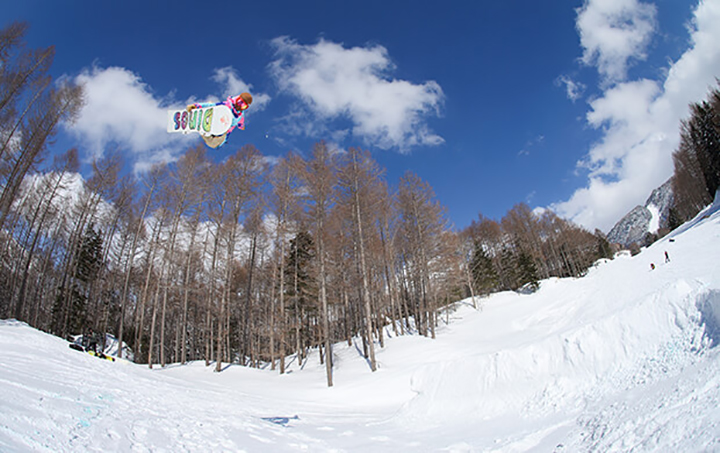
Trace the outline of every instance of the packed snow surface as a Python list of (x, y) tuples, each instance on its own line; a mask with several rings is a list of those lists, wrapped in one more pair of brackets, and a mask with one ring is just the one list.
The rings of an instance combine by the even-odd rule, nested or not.
[(124, 361), (110, 362), (68, 348), (68, 343), (12, 320), (0, 321), (0, 452), (29, 451), (271, 451), (452, 451), (531, 451), (554, 452), (614, 451), (720, 451), (720, 438), (720, 284), (720, 216), (715, 205), (699, 215), (697, 219), (633, 257), (625, 256), (597, 263), (584, 278), (544, 280), (538, 293), (527, 295), (506, 292), (481, 300), (477, 311), (467, 299), (444, 314), (435, 340), (414, 335), (389, 338), (377, 355), (380, 369), (372, 374), (359, 345), (335, 344), (335, 387), (328, 388), (316, 354), (300, 368), (294, 361), (287, 374), (228, 365), (218, 374), (201, 362), (154, 369)]

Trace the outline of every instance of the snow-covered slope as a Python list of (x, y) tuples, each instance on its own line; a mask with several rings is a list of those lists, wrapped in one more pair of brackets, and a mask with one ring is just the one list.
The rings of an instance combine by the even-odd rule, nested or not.
[(219, 374), (199, 363), (152, 370), (126, 362), (108, 362), (69, 349), (66, 342), (13, 321), (0, 321), (0, 451), (530, 451), (555, 452), (610, 451), (720, 451), (720, 348), (715, 347), (720, 341), (720, 218), (717, 205), (700, 214), (697, 219), (637, 255), (599, 263), (582, 279), (545, 280), (535, 295), (504, 293), (482, 300), (482, 310), (474, 311), (468, 301), (460, 302), (446, 324), (445, 314), (436, 340), (411, 336), (391, 338), (378, 354), (379, 370), (372, 374), (357, 347), (338, 344), (335, 349), (335, 388), (325, 387), (324, 370), (314, 355), (301, 370), (294, 363), (288, 374), (230, 366)]

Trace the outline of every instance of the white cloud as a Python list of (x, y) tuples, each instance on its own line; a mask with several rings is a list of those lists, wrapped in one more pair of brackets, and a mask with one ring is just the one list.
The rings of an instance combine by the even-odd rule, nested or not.
[[(586, 117), (588, 125), (602, 131), (602, 137), (591, 148), (579, 166), (588, 170), (588, 184), (574, 193), (569, 200), (555, 204), (552, 208), (561, 215), (589, 228), (599, 228), (605, 232), (633, 207), (644, 202), (653, 190), (669, 178), (673, 173), (672, 154), (678, 146), (680, 120), (689, 116), (688, 104), (706, 98), (709, 88), (716, 86), (715, 79), (720, 73), (720, 9), (720, 0), (704, 0), (697, 5), (691, 29), (689, 46), (680, 59), (670, 65), (664, 80), (652, 80), (644, 79), (616, 84), (606, 89), (600, 97), (590, 102), (590, 109)], [(602, 66), (598, 61), (598, 70), (602, 72)]]
[(270, 64), (270, 72), (277, 82), (281, 90), (298, 98), (306, 107), (308, 114), (301, 118), (305, 122), (300, 130), (327, 131), (327, 122), (336, 119), (348, 119), (352, 123), (351, 134), (379, 148), (387, 149), (395, 147), (404, 153), (416, 145), (437, 145), (445, 141), (434, 133), (427, 124), (429, 116), (437, 116), (444, 97), (441, 87), (433, 80), (418, 85), (404, 80), (390, 79), (389, 74), (393, 68), (386, 49), (380, 46), (346, 48), (339, 44), (323, 40), (313, 45), (301, 45), (286, 37), (273, 39), (277, 59)]
[(664, 134), (660, 135), (660, 131), (671, 130), (677, 118), (670, 117), (666, 111), (656, 109), (655, 105), (660, 89), (656, 82), (647, 80), (618, 84), (605, 92), (603, 97), (593, 100), (590, 104), (591, 109), (587, 114), (586, 118), (589, 125), (597, 129), (604, 128), (604, 138), (592, 147), (583, 165), (591, 170), (590, 176), (624, 176), (623, 172), (630, 170), (624, 165), (626, 158), (651, 144), (647, 141), (662, 141)]
[(566, 94), (569, 99), (574, 102), (580, 99), (584, 93), (586, 86), (582, 83), (574, 80), (568, 76), (563, 75), (556, 79), (555, 84), (558, 86), (564, 85), (566, 90)]
[(172, 136), (166, 133), (167, 113), (160, 100), (155, 97), (137, 75), (126, 69), (118, 67), (100, 68), (94, 67), (84, 71), (76, 77), (76, 82), (85, 85), (86, 104), (75, 123), (69, 126), (69, 131), (83, 141), (92, 156), (102, 156), (107, 146), (118, 146), (130, 152), (140, 164), (159, 161), (172, 155), (170, 149), (176, 147), (177, 136)]
[(579, 10), (576, 26), (579, 33), (583, 50), (582, 62), (589, 65), (596, 65), (600, 74), (606, 81), (613, 82), (625, 79), (628, 65), (631, 59), (642, 60), (646, 58), (645, 50), (655, 30), (655, 22), (656, 10), (654, 5), (633, 0), (587, 0)]

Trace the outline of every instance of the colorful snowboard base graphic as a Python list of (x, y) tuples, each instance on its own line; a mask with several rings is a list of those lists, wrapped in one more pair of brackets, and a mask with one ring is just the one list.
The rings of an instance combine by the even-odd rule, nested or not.
[(224, 135), (230, 128), (232, 123), (233, 117), (232, 111), (226, 105), (218, 105), (206, 108), (196, 108), (189, 112), (185, 109), (179, 110), (168, 110), (168, 117), (167, 132), (172, 133), (188, 133), (195, 132), (205, 136), (216, 135)]

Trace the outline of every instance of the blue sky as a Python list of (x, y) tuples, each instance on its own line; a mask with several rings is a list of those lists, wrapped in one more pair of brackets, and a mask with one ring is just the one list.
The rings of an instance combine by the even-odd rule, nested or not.
[(431, 184), (455, 226), (462, 229), (480, 214), (498, 220), (519, 201), (536, 208), (548, 208), (590, 229), (607, 230), (672, 174), (671, 154), (677, 145), (679, 120), (687, 116), (687, 104), (704, 98), (720, 71), (720, 0), (674, 0), (478, 1), (318, 1), (116, 2), (81, 0), (70, 2), (27, 0), (5, 4), (0, 26), (19, 19), (31, 24), (27, 40), (31, 47), (57, 46), (52, 75), (85, 81), (89, 101), (78, 122), (63, 129), (52, 149), (59, 152), (76, 145), (87, 160), (109, 149), (121, 149), (130, 167), (139, 172), (157, 160), (174, 160), (199, 138), (165, 134), (165, 109), (190, 102), (218, 99), (248, 89), (256, 98), (247, 115), (246, 131), (233, 132), (227, 145), (212, 154), (218, 161), (249, 142), (270, 158), (294, 150), (307, 153), (320, 138), (341, 150), (353, 146), (370, 150), (393, 184), (409, 169)]

